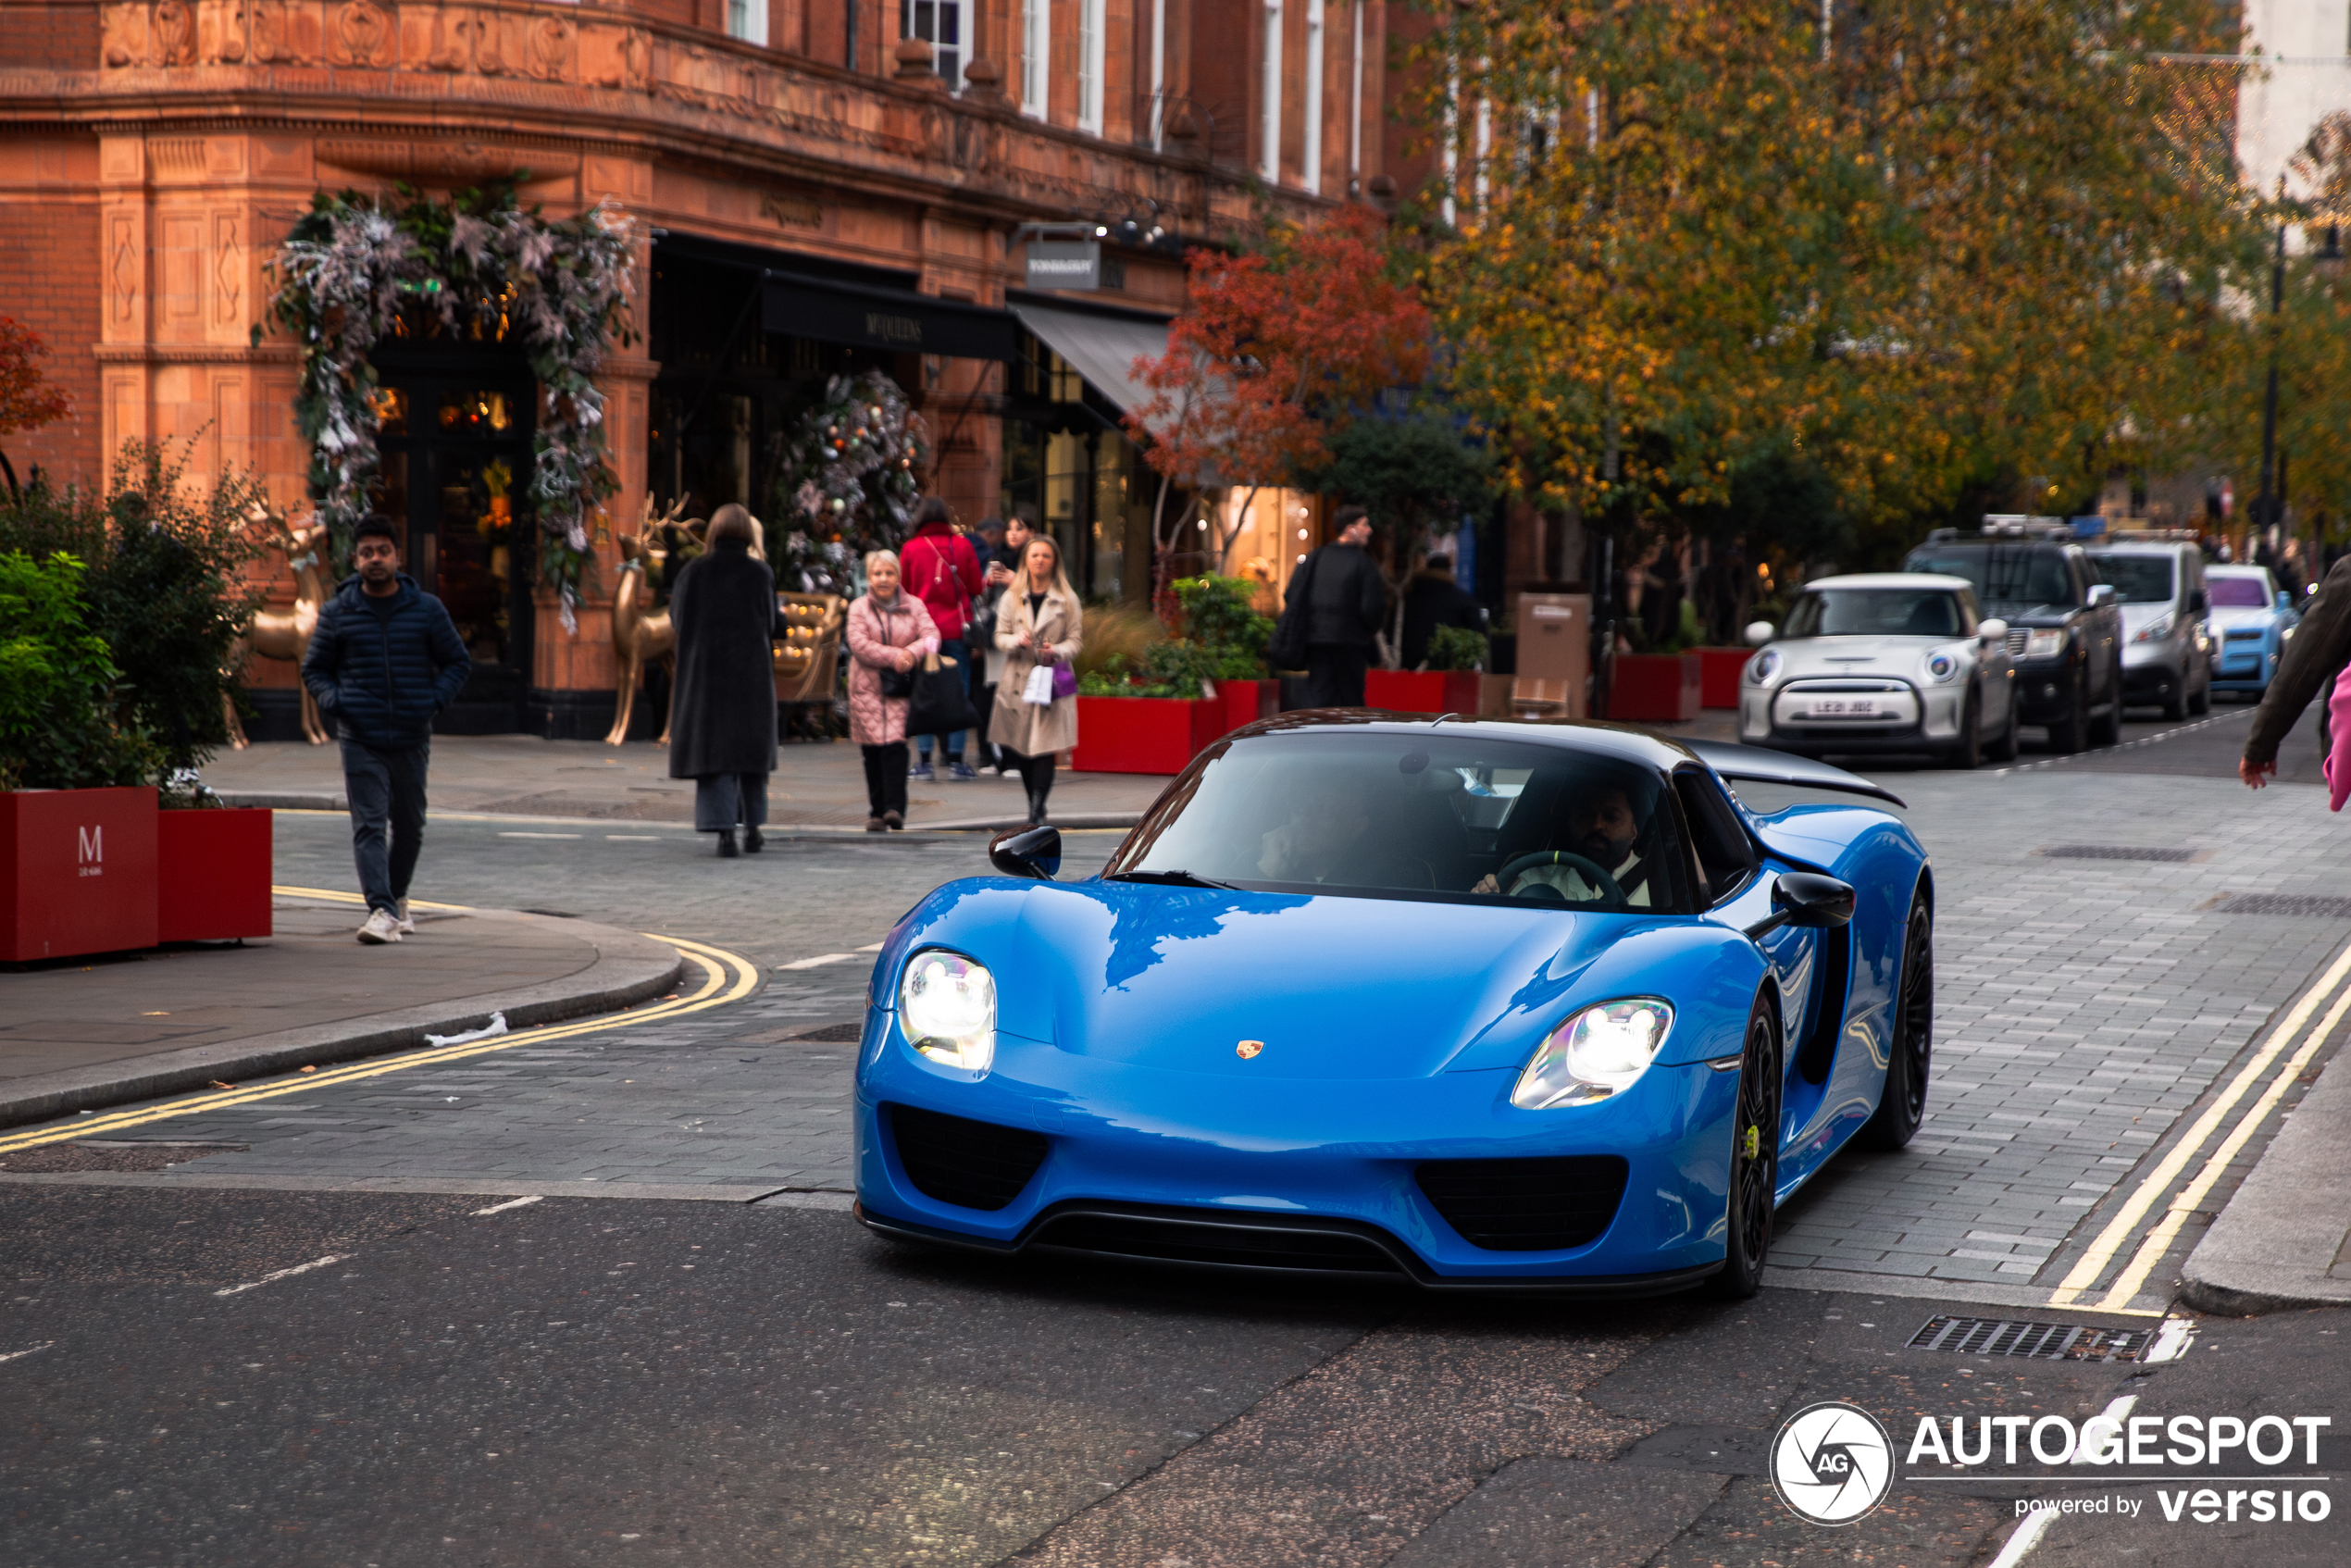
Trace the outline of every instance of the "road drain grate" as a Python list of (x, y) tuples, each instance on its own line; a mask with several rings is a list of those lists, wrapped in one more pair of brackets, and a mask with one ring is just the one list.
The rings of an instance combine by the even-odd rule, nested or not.
[(2185, 849), (2098, 845), (2056, 845), (2045, 848), (2041, 852), (2044, 857), (2103, 860), (2183, 863), (2192, 861), (2196, 852)]
[(2087, 1362), (2137, 1362), (2153, 1340), (2151, 1329), (2116, 1328), (2080, 1325), (1939, 1315), (1929, 1320), (1908, 1343), (1908, 1348), (1963, 1354)]
[(2224, 896), (2207, 906), (2209, 912), (2227, 915), (2255, 915), (2351, 918), (2351, 898), (2301, 894), (2250, 893)]

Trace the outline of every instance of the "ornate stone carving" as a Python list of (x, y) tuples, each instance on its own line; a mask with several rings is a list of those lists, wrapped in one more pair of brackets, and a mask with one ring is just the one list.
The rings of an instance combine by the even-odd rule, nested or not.
[(233, 326), (240, 318), (238, 311), (243, 276), (243, 248), (239, 242), (237, 216), (230, 214), (215, 214), (214, 299), (216, 323)]
[(145, 63), (148, 36), (148, 11), (144, 4), (115, 4), (105, 6), (102, 12), (102, 57), (106, 66), (112, 68), (121, 68)]
[(109, 316), (113, 326), (128, 329), (133, 326), (140, 280), (140, 251), (135, 220), (128, 215), (116, 215), (109, 219), (108, 252)]
[(541, 81), (563, 81), (570, 76), (576, 30), (566, 19), (556, 16), (541, 16), (532, 20), (528, 29), (528, 68), (530, 75)]
[(652, 56), (651, 37), (643, 28), (602, 26), (591, 23), (581, 26), (578, 42), (580, 78), (587, 85), (642, 92), (648, 85)]
[(246, 52), (247, 15), (244, 0), (200, 0), (198, 10), (198, 43), (200, 57), (207, 63), (242, 64)]
[(167, 67), (193, 65), (197, 58), (195, 16), (186, 0), (160, 0), (155, 9), (152, 33), (153, 63)]
[(251, 21), (249, 52), (254, 64), (294, 63), (301, 57), (296, 15), (285, 0), (251, 0)]
[(397, 19), (375, 0), (350, 0), (337, 9), (330, 28), (329, 59), (335, 65), (360, 68), (381, 68), (392, 65), (397, 54)]

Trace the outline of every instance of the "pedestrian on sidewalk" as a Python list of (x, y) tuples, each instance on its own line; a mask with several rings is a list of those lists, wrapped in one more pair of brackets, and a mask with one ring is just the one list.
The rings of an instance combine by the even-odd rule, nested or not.
[[(915, 513), (915, 530), (901, 551), (902, 585), (923, 603), (939, 636), (939, 657), (953, 660), (968, 678), (965, 634), (971, 600), (984, 590), (985, 580), (974, 545), (953, 529), (952, 510), (944, 499), (934, 495), (923, 501)], [(964, 759), (964, 734), (959, 731), (939, 737), (939, 760), (952, 780), (970, 781), (978, 777)], [(927, 781), (934, 778), (931, 762), (931, 736), (916, 738), (917, 760), (910, 776)]]
[(1451, 557), (1443, 554), (1430, 555), (1405, 591), (1399, 667), (1418, 671), (1425, 663), (1435, 630), (1444, 626), (1484, 633), (1486, 622), (1484, 611), (1472, 595), (1458, 585)]
[(1063, 571), (1058, 544), (1050, 535), (1039, 534), (1026, 543), (1021, 575), (999, 601), (996, 642), (1007, 656), (989, 720), (989, 732), (1017, 767), (1026, 790), (1029, 823), (1044, 822), (1058, 753), (1074, 746), (1077, 736), (1073, 662), (1082, 646), (1082, 606)]
[(317, 707), (337, 722), (358, 879), (369, 911), (356, 940), (371, 946), (395, 941), (414, 930), (406, 899), (422, 847), (431, 719), (455, 699), (470, 673), (471, 660), (445, 606), (402, 571), (398, 535), (389, 518), (370, 513), (354, 527), (355, 573), (322, 607), (301, 666), (301, 677)]
[(1008, 753), (995, 740), (992, 714), (1007, 655), (996, 643), (999, 607), (1003, 591), (1015, 581), (1027, 542), (1035, 531), (1025, 509), (1016, 508), (1012, 517), (1002, 522), (982, 560), (985, 585), (976, 614), (975, 627), (967, 634), (967, 643), (980, 652), (977, 662), (982, 678), (974, 704), (982, 716), (977, 751), (982, 768), (992, 768), (999, 778), (1016, 771)]
[[(680, 571), (669, 603), (676, 637), (676, 670), (671, 704), (670, 778), (695, 779), (695, 828), (716, 836), (715, 854), (722, 859), (763, 850), (769, 778), (777, 757), (777, 711), (773, 671), (773, 641), (783, 633), (772, 570), (750, 554), (757, 530), (747, 508), (730, 503), (716, 509), (705, 531), (706, 551)], [(740, 852), (734, 831), (740, 823), (744, 830)]]
[(1286, 594), (1286, 604), (1305, 596), (1308, 666), (1307, 698), (1309, 707), (1357, 707), (1364, 703), (1366, 671), (1386, 611), (1386, 588), (1366, 547), (1373, 532), (1363, 507), (1349, 505), (1336, 513), (1336, 540), (1317, 550), (1292, 577)]
[(852, 741), (861, 747), (869, 801), (868, 832), (901, 829), (904, 827), (908, 776), (905, 726), (914, 668), (939, 647), (939, 632), (924, 604), (901, 587), (901, 563), (894, 553), (880, 549), (864, 558), (868, 591), (852, 602), (846, 616), (846, 637), (851, 654), (848, 686)]
[[(2274, 777), (2279, 748), (2313, 698), (2331, 691), (2340, 673), (2351, 663), (2351, 556), (2345, 556), (2330, 570), (2316, 593), (2301, 604), (2301, 618), (2254, 716), (2239, 765), (2240, 778), (2251, 788), (2260, 789)], [(2322, 756), (2332, 752), (2329, 716), (2322, 708), (2320, 719), (2320, 749)]]

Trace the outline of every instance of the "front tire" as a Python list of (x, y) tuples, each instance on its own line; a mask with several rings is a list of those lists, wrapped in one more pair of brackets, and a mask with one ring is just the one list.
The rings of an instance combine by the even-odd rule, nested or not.
[(2052, 751), (2065, 754), (2078, 753), (2085, 749), (2088, 742), (2089, 720), (2086, 670), (2076, 673), (2071, 683), (2068, 711), (2066, 718), (2046, 727)]
[(1711, 1282), (1712, 1293), (1725, 1300), (1747, 1300), (1760, 1289), (1775, 1217), (1777, 1157), (1783, 1086), (1781, 1050), (1774, 1011), (1767, 997), (1759, 996), (1750, 1014), (1741, 1062), (1734, 1122), (1726, 1212), (1726, 1254), (1723, 1267)]
[(2211, 710), (2213, 699), (2208, 665), (2201, 674), (2196, 690), (2189, 699), (2188, 711), (2191, 716), (2199, 717), (2208, 715)]
[(1855, 1137), (1859, 1147), (1887, 1151), (1900, 1150), (1911, 1140), (1922, 1121), (1931, 1067), (1934, 999), (1932, 913), (1922, 893), (1915, 895), (1907, 926), (1888, 1064), (1878, 1110)]
[(2123, 678), (2119, 657), (2111, 670), (2108, 691), (2109, 699), (2106, 714), (2091, 722), (2090, 735), (2093, 745), (2102, 747), (2116, 744), (2121, 739), (2123, 710)]
[(2000, 739), (1990, 747), (1989, 754), (1994, 761), (2004, 764), (2016, 762), (2019, 754), (2021, 743), (2021, 724), (2015, 694), (2011, 686), (2009, 703), (2009, 717)]
[(1981, 703), (1977, 692), (1971, 689), (1965, 700), (1958, 740), (1946, 755), (1947, 765), (1962, 770), (1972, 770), (1980, 766), (1983, 759)]

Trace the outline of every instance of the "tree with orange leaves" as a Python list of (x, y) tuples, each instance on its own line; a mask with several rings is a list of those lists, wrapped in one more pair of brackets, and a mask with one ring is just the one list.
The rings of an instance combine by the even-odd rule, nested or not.
[[(66, 392), (48, 384), (35, 362), (50, 353), (39, 332), (0, 315), (0, 435), (34, 429), (68, 415), (71, 403)], [(19, 488), (17, 477), (4, 452), (0, 452), (0, 474), (5, 474), (12, 492)]]
[[(1325, 461), (1325, 441), (1387, 389), (1415, 384), (1427, 369), (1431, 322), (1414, 289), (1394, 268), (1378, 215), (1350, 206), (1310, 228), (1275, 228), (1264, 250), (1235, 255), (1195, 248), (1190, 254), (1188, 305), (1171, 325), (1166, 355), (1137, 359), (1133, 371), (1154, 396), (1125, 420), (1161, 481), (1153, 513), (1155, 592), (1163, 588), (1177, 520), (1164, 516), (1170, 488), (1275, 484)], [(1238, 531), (1238, 521), (1217, 538), (1220, 564)]]

